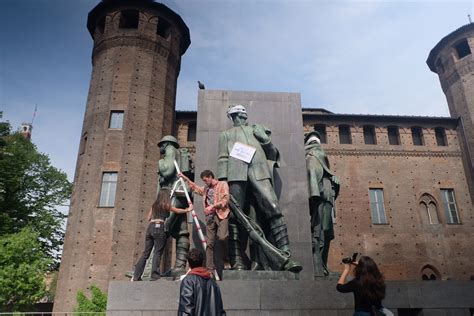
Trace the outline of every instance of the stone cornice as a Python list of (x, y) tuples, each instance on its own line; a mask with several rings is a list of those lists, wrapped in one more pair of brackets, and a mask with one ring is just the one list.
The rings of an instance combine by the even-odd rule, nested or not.
[(326, 153), (333, 156), (339, 155), (348, 156), (403, 156), (426, 157), (461, 157), (462, 155), (460, 151), (423, 151), (419, 150), (415, 151), (401, 150), (366, 150), (356, 149), (358, 150), (350, 149), (325, 149)]

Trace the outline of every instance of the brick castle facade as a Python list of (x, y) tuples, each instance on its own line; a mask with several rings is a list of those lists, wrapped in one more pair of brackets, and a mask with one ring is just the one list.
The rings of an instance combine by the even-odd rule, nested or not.
[[(336, 238), (331, 245), (329, 268), (340, 271), (340, 258), (357, 251), (373, 257), (380, 265), (387, 279), (417, 280), (422, 279), (470, 279), (474, 273), (473, 199), (474, 101), (473, 65), (474, 26), (470, 24), (443, 38), (431, 52), (428, 61), (429, 68), (438, 74), (448, 101), (451, 117), (426, 117), (336, 114), (324, 109), (303, 108), (303, 127), (305, 131), (318, 130), (323, 137), (323, 147), (329, 155), (331, 167), (342, 182), (341, 192), (335, 208)], [(154, 199), (157, 183), (156, 167), (159, 154), (157, 143), (162, 136), (171, 133), (177, 136), (180, 144), (195, 153), (197, 113), (192, 111), (175, 111), (176, 84), (182, 56), (190, 44), (189, 30), (182, 19), (167, 7), (149, 0), (110, 0), (99, 3), (89, 14), (87, 26), (94, 41), (92, 57), (93, 68), (74, 180), (74, 185), (54, 308), (55, 312), (72, 311), (77, 291), (96, 283), (105, 290), (110, 280), (125, 280), (124, 271), (130, 270), (142, 250), (145, 230), (145, 213)]]

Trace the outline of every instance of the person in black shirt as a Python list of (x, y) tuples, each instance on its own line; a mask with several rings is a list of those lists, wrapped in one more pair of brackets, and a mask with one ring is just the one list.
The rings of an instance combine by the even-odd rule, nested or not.
[(160, 278), (159, 267), (163, 250), (166, 244), (167, 236), (164, 230), (164, 221), (171, 211), (172, 212), (179, 214), (187, 213), (193, 209), (193, 205), (189, 204), (188, 208), (184, 209), (175, 208), (171, 204), (170, 196), (171, 192), (169, 189), (161, 189), (158, 194), (156, 199), (149, 211), (147, 217), (149, 224), (146, 232), (145, 243), (145, 249), (141, 257), (136, 264), (133, 277), (133, 281), (140, 281), (146, 264), (146, 261), (149, 257), (153, 248), (152, 270), (150, 280), (154, 281)]
[(180, 293), (179, 306), (177, 316), (225, 316), (226, 314), (223, 305), (222, 296), (218, 284), (214, 281), (210, 272), (206, 267), (203, 267), (204, 259), (204, 252), (195, 248), (189, 251), (187, 259), (190, 269), (182, 281), (180, 287)]
[[(338, 292), (345, 293), (354, 292), (355, 307), (354, 316), (372, 316), (375, 310), (379, 311), (383, 308), (381, 303), (385, 296), (385, 283), (382, 275), (373, 259), (367, 256), (362, 256), (358, 262), (349, 263), (345, 264), (343, 273), (341, 275), (336, 288)], [(353, 272), (354, 279), (346, 283), (347, 276)]]

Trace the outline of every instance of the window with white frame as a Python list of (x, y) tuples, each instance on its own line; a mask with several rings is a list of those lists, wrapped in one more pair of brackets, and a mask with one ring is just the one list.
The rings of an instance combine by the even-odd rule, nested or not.
[(383, 189), (369, 189), (370, 201), (372, 219), (372, 223), (375, 224), (386, 224), (388, 223), (386, 217), (384, 205), (383, 193)]
[(124, 111), (111, 111), (109, 124), (109, 128), (112, 129), (122, 129), (123, 125), (124, 113)]
[(442, 200), (443, 200), (445, 208), (445, 212), (447, 223), (452, 224), (460, 224), (460, 220), (459, 217), (455, 200), (454, 191), (453, 189), (441, 189)]
[(102, 181), (100, 197), (99, 203), (99, 207), (114, 207), (116, 193), (117, 181), (117, 172), (104, 172), (102, 176)]

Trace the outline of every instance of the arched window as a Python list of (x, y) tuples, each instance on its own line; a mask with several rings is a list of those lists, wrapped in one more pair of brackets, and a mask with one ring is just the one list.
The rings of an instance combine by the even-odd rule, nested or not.
[(426, 265), (422, 268), (421, 273), (421, 279), (425, 281), (441, 280), (441, 276), (439, 272), (434, 266), (430, 265)]
[(119, 28), (124, 29), (137, 29), (139, 24), (139, 11), (135, 10), (122, 10), (121, 13), (119, 24)]
[(471, 51), (467, 39), (463, 39), (459, 41), (454, 47), (455, 50), (457, 55), (457, 58), (460, 59), (466, 56), (471, 54)]
[(421, 215), (422, 221), (425, 224), (439, 224), (439, 220), (436, 199), (435, 201), (434, 197), (426, 193), (425, 192), (420, 199), (420, 207), (419, 207)]
[(96, 26), (96, 30), (99, 30), (97, 31), (101, 33), (101, 34), (104, 33), (105, 28), (106, 16), (102, 16), (102, 17), (98, 19)]
[(157, 25), (156, 32), (160, 37), (167, 39), (169, 36), (171, 32), (171, 24), (164, 19), (159, 17)]

